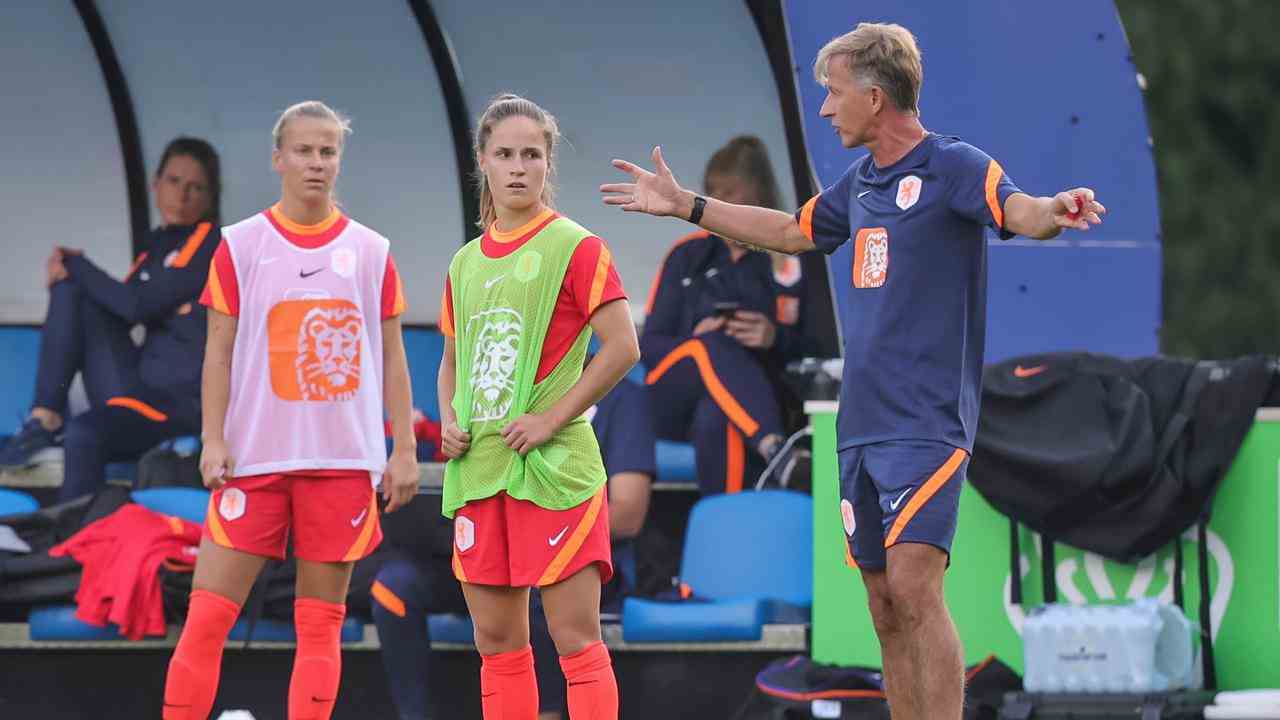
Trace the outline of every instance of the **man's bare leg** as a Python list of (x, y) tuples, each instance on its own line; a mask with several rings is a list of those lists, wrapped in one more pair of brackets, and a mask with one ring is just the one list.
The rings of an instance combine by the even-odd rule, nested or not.
[(917, 683), (913, 670), (911, 648), (890, 596), (888, 575), (885, 571), (869, 571), (863, 568), (861, 575), (868, 594), (868, 599), (875, 629), (881, 646), (883, 669), (883, 682), (893, 720), (924, 720), (925, 716), (921, 714), (912, 689)]
[(931, 720), (958, 720), (962, 717), (964, 696), (964, 676), (963, 653), (959, 637), (946, 605), (943, 593), (943, 581), (948, 559), (947, 554), (935, 546), (918, 543), (899, 543), (887, 550), (887, 581), (890, 601), (909, 653), (909, 680), (915, 706), (922, 714), (914, 716)]

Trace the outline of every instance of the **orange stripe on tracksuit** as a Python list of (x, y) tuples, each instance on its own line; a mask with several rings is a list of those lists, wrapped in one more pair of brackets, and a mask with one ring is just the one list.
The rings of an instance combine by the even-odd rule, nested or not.
[(754, 437), (759, 429), (759, 424), (725, 387), (715, 371), (705, 346), (701, 340), (692, 339), (680, 344), (666, 356), (659, 363), (646, 377), (646, 383), (650, 385), (655, 384), (677, 363), (686, 359), (693, 359), (705, 387), (712, 398), (733, 424), (737, 426), (746, 437)]
[(178, 268), (182, 268), (186, 266), (194, 256), (208, 235), (212, 228), (212, 224), (208, 222), (203, 222), (198, 224), (195, 230), (189, 237), (185, 244), (181, 249), (173, 262), (173, 267)]
[(699, 230), (684, 236), (677, 240), (668, 251), (658, 269), (654, 277), (650, 290), (646, 305), (646, 314), (651, 314), (653, 309), (660, 286), (662, 277), (668, 260), (675, 249), (687, 242), (694, 240), (706, 238), (710, 236), (710, 232), (703, 230)]
[(896, 519), (884, 543), (885, 548), (893, 546), (909, 522), (930, 499), (950, 480), (968, 455), (964, 450), (956, 449), (944, 464), (936, 471), (930, 477), (911, 498), (907, 505)]
[(379, 581), (375, 581), (371, 588), (371, 596), (382, 607), (397, 617), (404, 618), (407, 614), (407, 609), (404, 601), (385, 585)]
[(140, 269), (145, 262), (148, 256), (148, 252), (143, 252), (137, 256), (124, 278), (126, 282)]
[(733, 424), (726, 424), (726, 467), (725, 492), (731, 494), (740, 492), (743, 488), (745, 472), (745, 449), (742, 435)]
[(141, 415), (147, 419), (156, 422), (165, 422), (169, 419), (167, 415), (148, 404), (134, 398), (123, 396), (117, 396), (107, 400), (106, 404), (109, 406), (126, 408), (134, 411)]

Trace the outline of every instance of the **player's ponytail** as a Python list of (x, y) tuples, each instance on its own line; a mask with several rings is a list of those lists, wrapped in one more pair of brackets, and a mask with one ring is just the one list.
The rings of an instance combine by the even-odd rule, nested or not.
[(708, 181), (712, 176), (728, 176), (738, 178), (750, 184), (757, 194), (757, 202), (761, 206), (773, 209), (781, 209), (781, 197), (779, 187), (764, 142), (755, 136), (744, 135), (733, 138), (710, 157), (705, 170), (703, 180), (703, 191), (709, 194)]
[[(555, 187), (553, 181), (555, 173), (556, 149), (561, 138), (555, 117), (532, 101), (514, 94), (504, 93), (495, 97), (481, 115), (477, 123), (474, 141), (474, 151), (478, 159), (482, 155), (495, 126), (507, 118), (519, 116), (531, 119), (542, 127), (545, 139), (548, 169), (540, 200), (548, 208), (553, 206)], [(483, 171), (477, 168), (476, 180), (480, 203), (480, 213), (477, 224), (484, 231), (497, 220), (496, 209), (492, 194)]]

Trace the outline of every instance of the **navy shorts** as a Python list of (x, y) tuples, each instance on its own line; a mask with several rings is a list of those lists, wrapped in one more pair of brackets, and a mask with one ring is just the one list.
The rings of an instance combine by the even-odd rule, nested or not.
[(960, 493), (969, 460), (967, 451), (940, 442), (907, 440), (885, 442), (853, 447), (839, 452), (840, 482), (840, 510), (849, 549), (848, 557), (857, 567), (875, 571), (886, 568), (886, 549), (898, 543), (913, 542), (936, 546), (949, 554), (956, 527)]

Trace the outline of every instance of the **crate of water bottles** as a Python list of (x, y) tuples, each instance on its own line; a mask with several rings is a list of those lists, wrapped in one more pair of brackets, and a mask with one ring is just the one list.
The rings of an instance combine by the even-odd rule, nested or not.
[(1178, 607), (1159, 603), (1152, 598), (1116, 605), (1082, 605), (1050, 604), (1034, 610), (1026, 621), (1023, 631), (1026, 691), (1045, 693), (1137, 693), (1161, 692), (1197, 687), (1200, 681), (1192, 624)]

